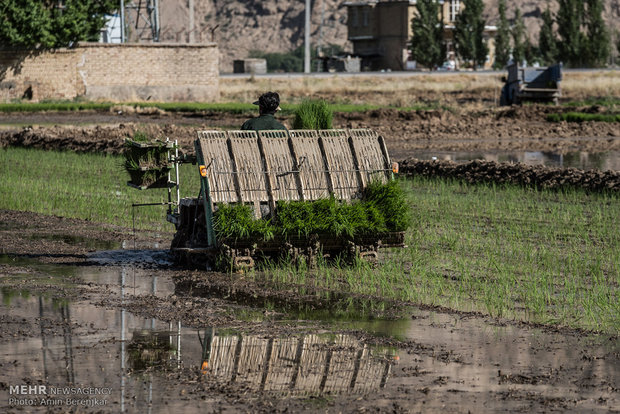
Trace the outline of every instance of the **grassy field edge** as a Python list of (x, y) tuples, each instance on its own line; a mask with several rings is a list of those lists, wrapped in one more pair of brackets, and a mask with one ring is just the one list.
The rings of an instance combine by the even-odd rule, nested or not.
[[(376, 267), (361, 263), (351, 266), (329, 266), (320, 263), (318, 270), (287, 266), (275, 266), (246, 275), (281, 287), (306, 285), (316, 291), (358, 294), (442, 307), (544, 324), (618, 333), (620, 329), (620, 236), (617, 232), (617, 219), (620, 215), (620, 196), (611, 194), (587, 194), (582, 191), (542, 191), (508, 185), (481, 184), (471, 185), (458, 181), (417, 177), (401, 182), (414, 217), (414, 225), (406, 236), (407, 248), (388, 251), (383, 262)], [(131, 228), (133, 224), (131, 204), (166, 201), (165, 190), (138, 191), (127, 186), (122, 157), (5, 147), (0, 154), (0, 208), (83, 219)], [(165, 207), (157, 206), (134, 210), (136, 228), (172, 232), (172, 225), (165, 221)], [(186, 165), (181, 172), (182, 196), (196, 196), (199, 188), (195, 166)]]

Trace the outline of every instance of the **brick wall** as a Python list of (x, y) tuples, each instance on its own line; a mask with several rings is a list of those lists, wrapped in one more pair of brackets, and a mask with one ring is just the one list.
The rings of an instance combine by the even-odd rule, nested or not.
[(42, 52), (32, 51), (0, 51), (0, 100), (4, 102), (16, 99), (29, 98), (35, 101), (46, 99), (71, 99), (77, 96), (76, 83), (75, 56), (74, 50), (62, 50)]
[(219, 96), (218, 48), (216, 44), (185, 45), (173, 44), (119, 44), (81, 43), (75, 48), (40, 52), (18, 51), (0, 51), (0, 101), (27, 98), (37, 101), (45, 99), (72, 99), (76, 97), (83, 97), (88, 100), (101, 100), (122, 102), (146, 100), (157, 101), (216, 101)]

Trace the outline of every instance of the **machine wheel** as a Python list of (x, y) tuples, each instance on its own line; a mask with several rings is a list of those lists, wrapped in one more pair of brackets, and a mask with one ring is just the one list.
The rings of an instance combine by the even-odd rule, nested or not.
[(504, 85), (501, 90), (500, 97), (500, 103), (499, 101), (500, 106), (506, 106), (510, 105), (508, 94), (508, 89), (506, 85)]

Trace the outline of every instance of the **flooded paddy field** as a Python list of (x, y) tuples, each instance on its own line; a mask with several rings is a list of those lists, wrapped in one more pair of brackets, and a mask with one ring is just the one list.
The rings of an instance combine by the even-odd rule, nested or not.
[[(368, 291), (338, 293), (332, 288), (309, 291), (298, 286), (279, 288), (263, 283), (259, 276), (234, 275), (176, 268), (166, 251), (173, 236), (169, 229), (131, 232), (129, 224), (122, 226), (20, 211), (0, 210), (0, 368), (0, 412), (11, 412), (397, 412), (609, 412), (620, 411), (620, 342), (618, 338), (618, 234), (595, 221), (617, 210), (618, 198), (600, 199), (597, 212), (582, 208), (583, 222), (547, 199), (546, 212), (526, 222), (514, 217), (511, 205), (501, 206), (497, 217), (453, 210), (457, 220), (449, 233), (437, 226), (450, 206), (432, 189), (425, 192), (426, 202), (437, 204), (417, 221), (433, 239), (418, 250), (402, 251), (382, 268), (366, 269), (365, 277), (399, 271), (422, 288), (409, 292), (403, 282), (388, 299)], [(545, 115), (570, 109), (535, 106), (464, 111), (411, 111), (379, 110), (336, 115), (335, 128), (373, 128), (385, 137), (393, 160), (410, 158), (467, 161), (472, 159), (585, 169), (618, 170), (620, 126), (607, 123), (546, 123)], [(0, 146), (119, 154), (125, 137), (138, 130), (179, 139), (182, 148), (190, 148), (197, 129), (236, 128), (249, 116), (218, 113), (194, 115), (120, 113), (88, 113), (0, 114)], [(555, 318), (537, 319), (522, 298), (537, 297), (542, 308), (576, 295), (566, 280), (552, 278), (563, 273), (589, 276), (578, 288), (603, 280), (607, 290), (591, 292), (588, 314), (566, 308)], [(544, 262), (545, 284), (533, 285), (530, 293), (520, 276), (528, 271), (528, 260)], [(458, 303), (469, 300), (465, 284), (481, 289), (493, 285), (501, 295), (485, 292), (488, 301), (463, 310)], [(422, 184), (412, 181), (412, 206), (420, 210)], [(608, 326), (596, 330), (596, 311), (603, 305)], [(433, 262), (426, 258), (439, 251), (450, 251), (449, 261)], [(438, 304), (413, 306), (422, 295), (436, 296)], [(47, 393), (21, 393), (21, 386), (44, 386)], [(487, 234), (499, 228), (505, 230), (499, 246)], [(478, 189), (481, 209), (492, 190)], [(565, 224), (566, 232), (557, 232), (548, 223), (556, 220)], [(500, 251), (507, 261), (495, 263), (488, 254)], [(411, 247), (422, 239), (416, 231), (407, 238)], [(124, 197), (119, 190), (103, 194), (104, 198)], [(549, 298), (535, 291), (551, 286)], [(527, 251), (520, 242), (525, 239), (534, 247)], [(472, 235), (481, 240), (478, 245), (466, 238)], [(117, 213), (129, 218), (129, 209)], [(124, 199), (125, 205), (140, 198)]]
[[(291, 291), (275, 301), (242, 275), (227, 275), (175, 268), (162, 245), (168, 235), (123, 232), (82, 221), (3, 211), (1, 218), (0, 292), (1, 296), (0, 363), (4, 373), (0, 387), (2, 412), (66, 412), (68, 403), (75, 404), (79, 411), (122, 412), (216, 411), (231, 412), (314, 412), (318, 410), (331, 412), (508, 411), (522, 412), (543, 411), (608, 412), (620, 408), (620, 346), (617, 335), (598, 335), (578, 330), (555, 328), (433, 307), (414, 307), (395, 301), (376, 306), (381, 300), (361, 296), (376, 303), (365, 312), (348, 312), (333, 306), (326, 312), (319, 304)], [(99, 389), (100, 395), (69, 394), (69, 403), (66, 395), (14, 395), (12, 385), (44, 385), (52, 392), (70, 392), (65, 387)], [(212, 289), (196, 289), (197, 281), (209, 279)], [(54, 237), (37, 237), (33, 234), (58, 234)]]

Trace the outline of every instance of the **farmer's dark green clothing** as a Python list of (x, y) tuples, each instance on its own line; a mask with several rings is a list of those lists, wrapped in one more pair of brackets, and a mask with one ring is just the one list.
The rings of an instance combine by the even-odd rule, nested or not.
[(248, 120), (242, 125), (241, 130), (253, 130), (257, 131), (262, 130), (287, 130), (285, 126), (276, 120), (273, 114), (262, 114), (258, 117), (254, 118)]

